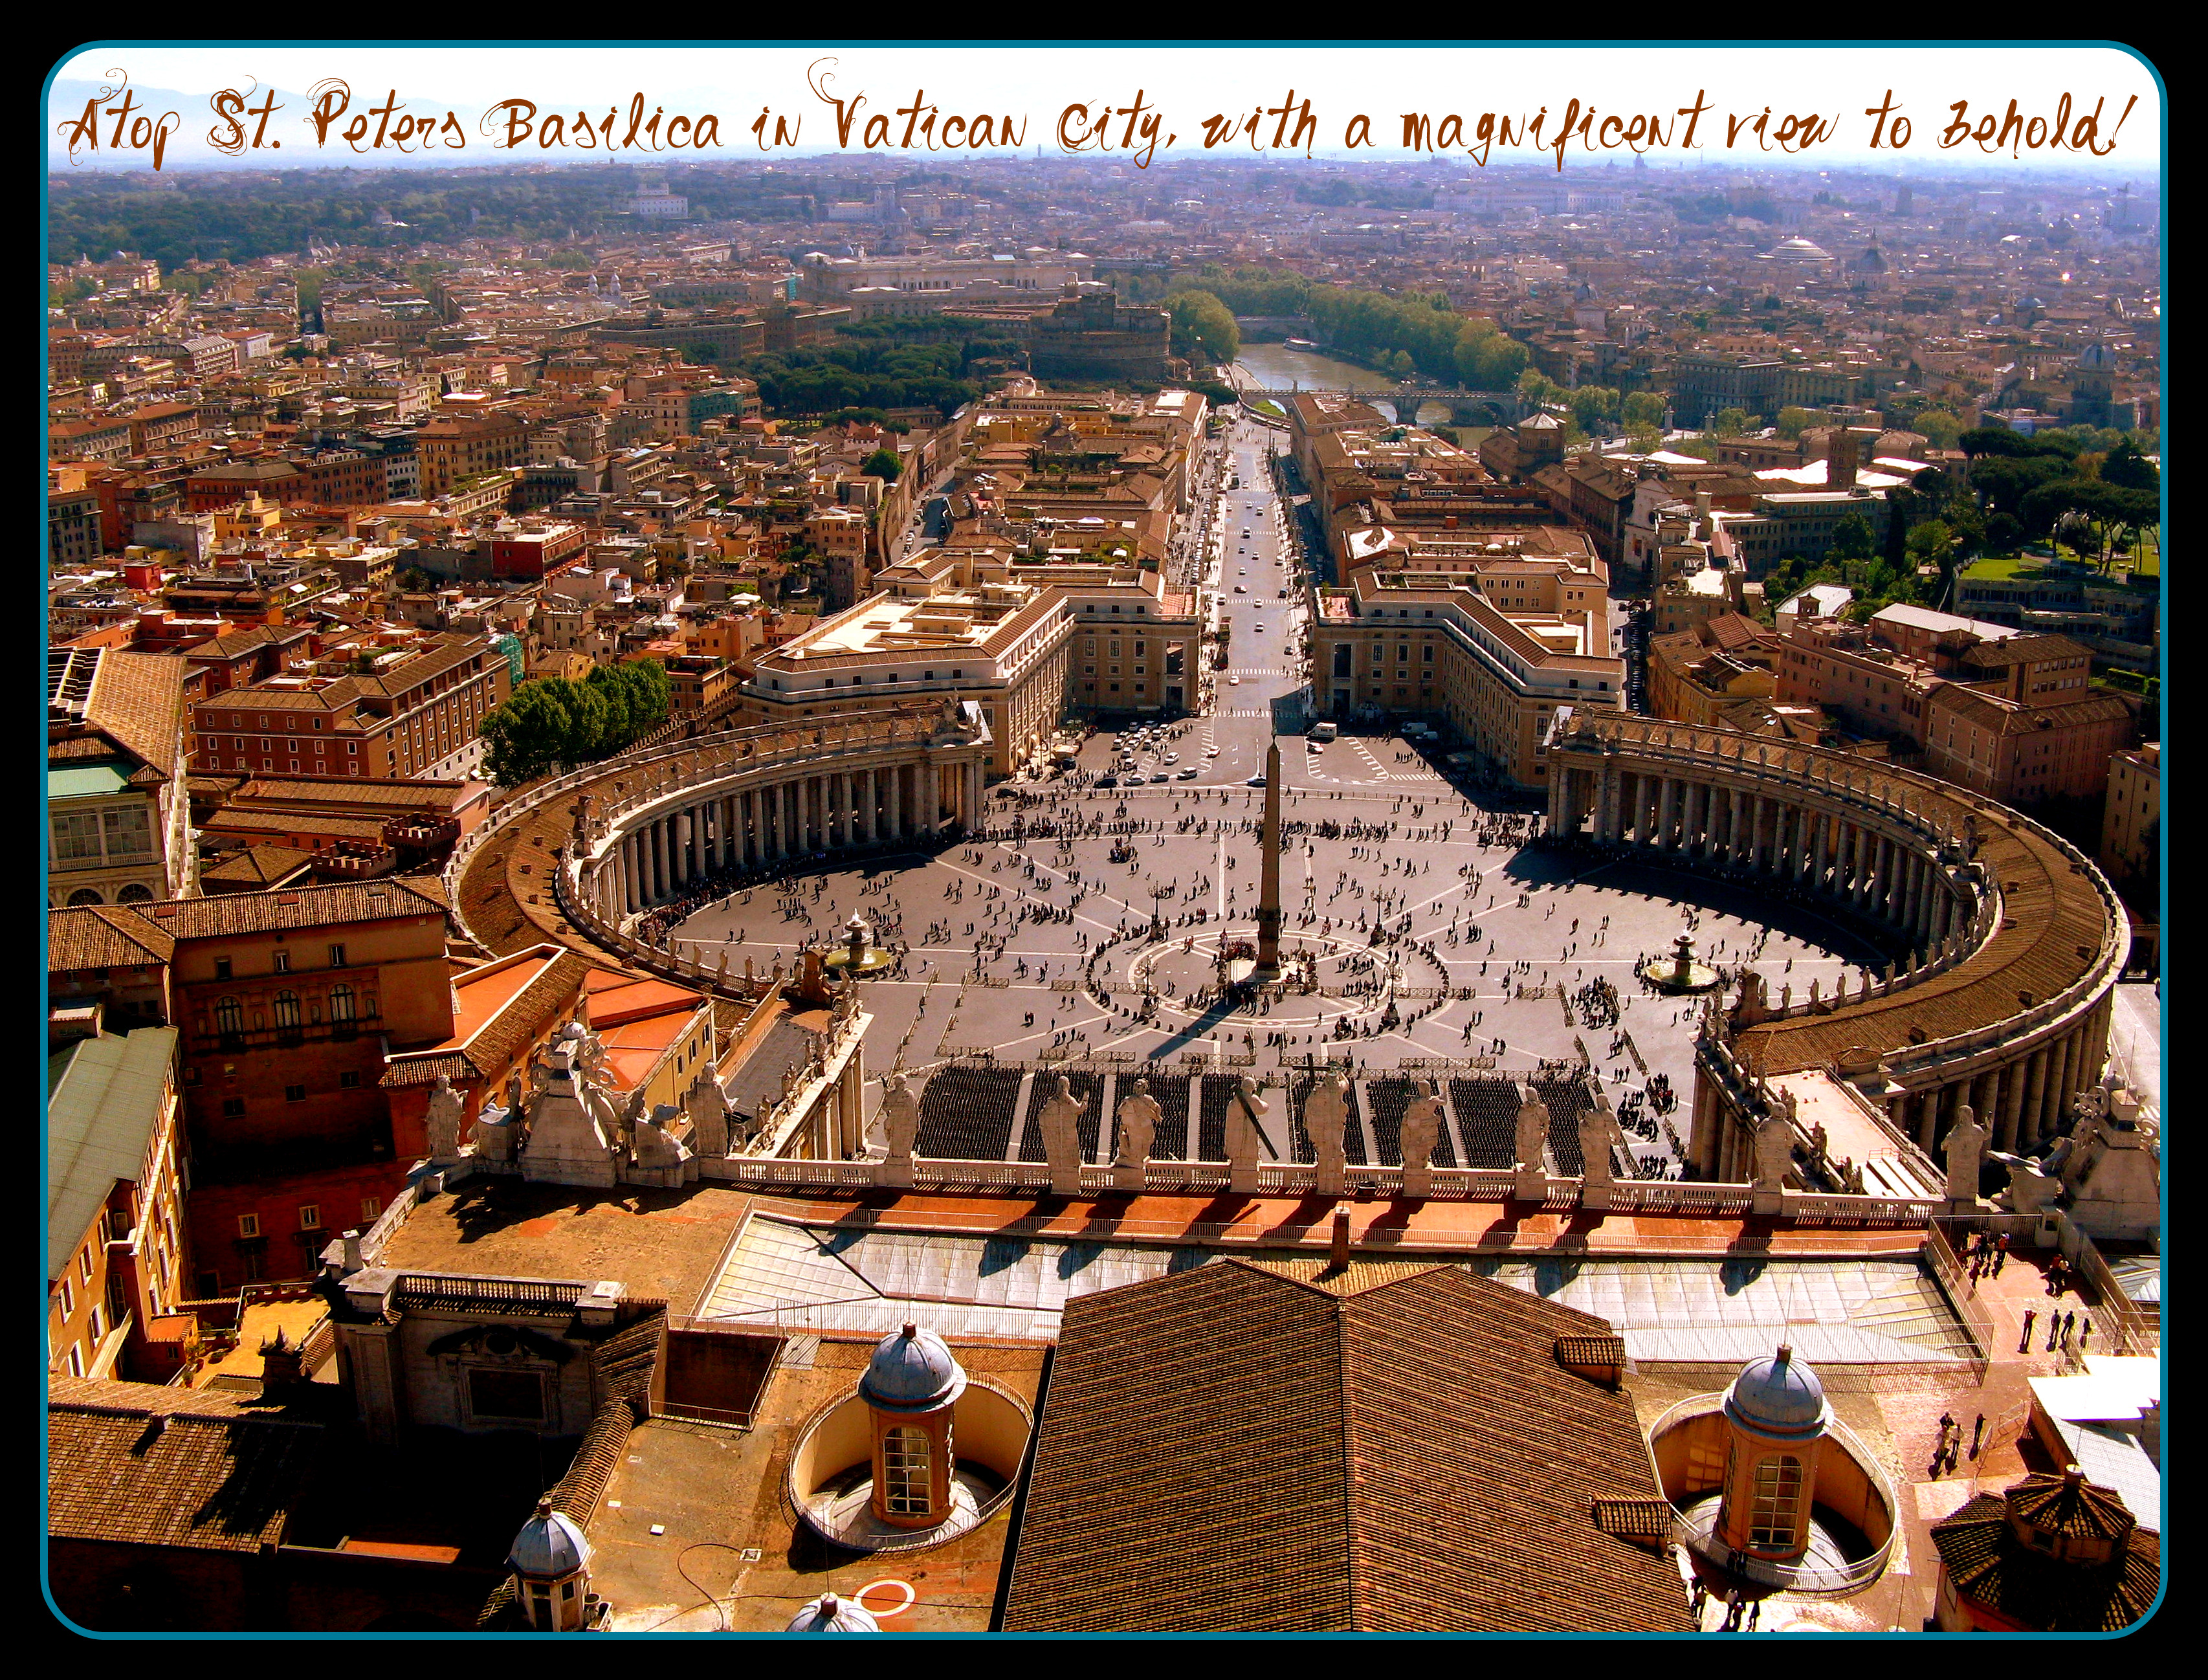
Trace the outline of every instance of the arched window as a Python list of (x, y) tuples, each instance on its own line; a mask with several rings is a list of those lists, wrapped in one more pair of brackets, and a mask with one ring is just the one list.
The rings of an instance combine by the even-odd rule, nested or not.
[(273, 1020), (278, 1029), (297, 1029), (301, 1023), (300, 1001), (297, 993), (287, 990), (276, 994), (272, 1004)]
[(332, 1023), (349, 1023), (355, 1019), (354, 992), (349, 985), (340, 983), (333, 987), (329, 994), (329, 1011)]
[(242, 1035), (243, 1031), (243, 1015), (239, 999), (235, 997), (225, 997), (218, 999), (215, 1007), (216, 1032), (225, 1035)]
[(1802, 1494), (1802, 1461), (1790, 1455), (1765, 1458), (1756, 1465), (1750, 1520), (1749, 1545), (1752, 1550), (1773, 1551), (1789, 1551), (1798, 1543), (1797, 1516)]
[(117, 903), (129, 903), (152, 901), (153, 895), (151, 890), (141, 884), (134, 883), (123, 887), (117, 896)]
[(924, 1515), (931, 1509), (930, 1486), (929, 1437), (925, 1431), (904, 1425), (890, 1428), (883, 1443), (886, 1509), (891, 1515)]
[(101, 905), (106, 902), (99, 891), (89, 888), (81, 888), (72, 893), (67, 902), (69, 906), (75, 907)]

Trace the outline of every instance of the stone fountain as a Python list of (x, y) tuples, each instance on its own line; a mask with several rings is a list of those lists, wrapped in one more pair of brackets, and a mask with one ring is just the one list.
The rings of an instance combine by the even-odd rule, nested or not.
[(1642, 979), (1659, 990), (1670, 993), (1699, 993), (1718, 986), (1722, 977), (1715, 968), (1695, 960), (1692, 936), (1683, 930), (1675, 938), (1673, 952), (1668, 957), (1659, 955), (1644, 958), (1636, 969)]
[(841, 948), (825, 957), (825, 968), (838, 974), (867, 978), (893, 965), (895, 958), (873, 943), (870, 927), (861, 913), (855, 911), (845, 926), (845, 938)]

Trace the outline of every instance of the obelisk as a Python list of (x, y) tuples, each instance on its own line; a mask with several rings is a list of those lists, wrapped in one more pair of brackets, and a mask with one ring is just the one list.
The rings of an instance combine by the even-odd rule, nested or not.
[(1266, 786), (1262, 839), (1261, 895), (1257, 915), (1257, 951), (1253, 978), (1269, 981), (1279, 975), (1279, 941), (1282, 918), (1280, 881), (1281, 770), (1280, 749), (1276, 737), (1270, 742), (1266, 764)]

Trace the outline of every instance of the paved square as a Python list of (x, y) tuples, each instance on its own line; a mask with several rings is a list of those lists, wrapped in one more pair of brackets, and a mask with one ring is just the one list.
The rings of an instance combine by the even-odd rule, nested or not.
[[(877, 1081), (896, 1060), (916, 1073), (984, 1050), (1010, 1059), (1105, 1053), (1144, 1060), (1253, 1055), (1259, 1076), (1329, 1053), (1378, 1072), (1408, 1059), (1488, 1057), (1503, 1077), (1585, 1057), (1619, 1101), (1657, 1083), (1689, 1096), (1697, 999), (1671, 999), (1641, 987), (1634, 969), (1689, 929), (1701, 958), (1725, 969), (1754, 960), (1773, 990), (1832, 987), (1893, 955), (1815, 910), (1689, 872), (1632, 861), (1591, 863), (1528, 842), (1539, 822), (1524, 801), (1450, 783), (1424, 751), (1393, 735), (1350, 735), (1319, 747), (1302, 738), (1301, 608), (1290, 545), (1257, 442), (1237, 436), (1234, 489), (1210, 573), (1229, 626), (1228, 655), (1209, 717), (1092, 733), (1063, 778), (1002, 784), (990, 798), (990, 836), (943, 851), (795, 873), (702, 908), (658, 913), (710, 963), (725, 948), (731, 969), (789, 967), (806, 942), (836, 943), (855, 910), (906, 951), (902, 963), (867, 985), (867, 1063)], [(1283, 764), (1282, 949), (1307, 987), (1254, 1005), (1221, 996), (1221, 963), (1255, 943), (1263, 792), (1249, 784), (1277, 737)], [(1616, 987), (1617, 1017), (1587, 1015), (1596, 980)], [(1643, 1155), (1669, 1152), (1659, 1127), (1648, 1125)]]

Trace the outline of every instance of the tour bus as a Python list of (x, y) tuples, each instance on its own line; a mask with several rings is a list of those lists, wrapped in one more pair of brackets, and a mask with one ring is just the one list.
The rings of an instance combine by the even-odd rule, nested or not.
[(1335, 740), (1338, 735), (1338, 726), (1331, 722), (1321, 721), (1313, 723), (1308, 732), (1309, 739), (1315, 741), (1325, 742)]

